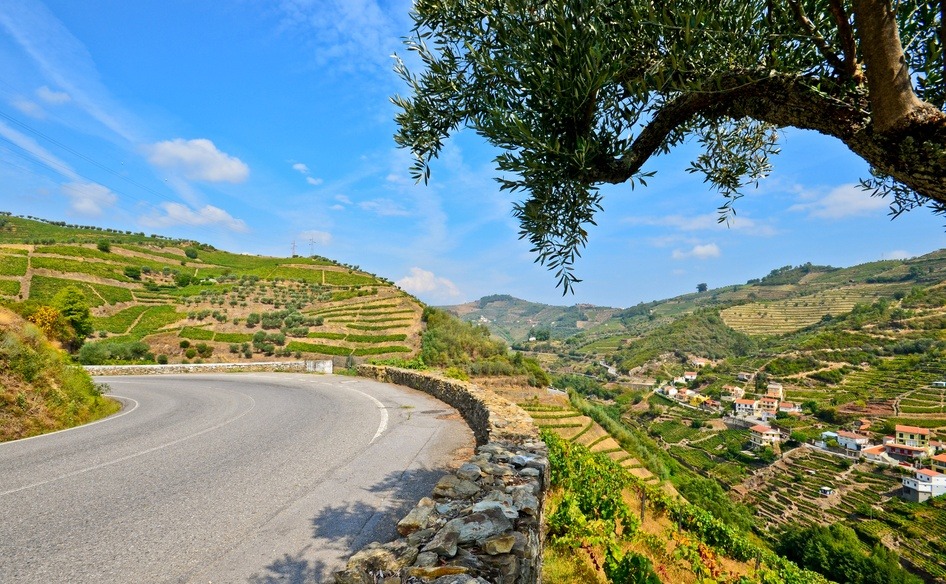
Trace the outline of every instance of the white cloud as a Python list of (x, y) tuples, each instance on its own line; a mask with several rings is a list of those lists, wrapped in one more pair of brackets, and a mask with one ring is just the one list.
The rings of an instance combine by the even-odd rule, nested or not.
[(172, 140), (159, 142), (147, 147), (149, 161), (156, 166), (181, 172), (188, 179), (212, 182), (223, 182), (238, 183), (244, 181), (250, 172), (248, 166), (239, 159), (218, 150), (211, 140), (205, 139), (186, 140), (179, 138)]
[(672, 258), (678, 260), (690, 258), (693, 258), (702, 260), (719, 257), (721, 254), (719, 247), (714, 243), (702, 245), (696, 245), (691, 249), (687, 251), (679, 250), (674, 250), (672, 254)]
[(142, 223), (151, 227), (166, 227), (178, 225), (198, 226), (213, 225), (219, 225), (230, 230), (245, 233), (248, 229), (244, 221), (233, 217), (224, 210), (214, 206), (208, 205), (196, 210), (179, 203), (161, 203), (164, 213), (141, 218)]
[(916, 255), (904, 250), (895, 250), (882, 254), (882, 259), (887, 260), (903, 260), (911, 258)]
[(345, 209), (346, 208), (342, 205), (340, 204), (335, 204), (330, 207), (330, 210), (340, 211)]
[(63, 192), (70, 200), (70, 206), (73, 211), (85, 215), (100, 215), (105, 209), (115, 204), (118, 200), (117, 196), (106, 187), (97, 183), (77, 182), (72, 182), (62, 185)]
[(454, 298), (460, 295), (459, 290), (453, 282), (446, 278), (438, 277), (432, 272), (416, 267), (412, 267), (409, 274), (395, 283), (404, 290), (413, 294), (423, 294), (441, 298), (446, 297)]
[(880, 197), (873, 197), (859, 186), (854, 184), (844, 184), (833, 189), (825, 195), (819, 197), (818, 193), (805, 192), (800, 195), (804, 199), (813, 199), (812, 202), (800, 203), (789, 207), (791, 211), (807, 212), (810, 217), (833, 219), (872, 214), (878, 210), (888, 208), (888, 202)]
[(302, 163), (296, 163), (292, 165), (292, 169), (293, 169), (303, 174), (307, 174), (309, 173), (309, 169), (306, 164)]
[(749, 235), (764, 236), (772, 236), (778, 233), (772, 226), (741, 215), (734, 216), (727, 222), (718, 222), (718, 213), (708, 213), (703, 215), (687, 216), (677, 214), (660, 217), (629, 217), (624, 219), (625, 223), (633, 225), (668, 227), (681, 231), (698, 231), (720, 229), (726, 229), (744, 232)]
[(71, 97), (67, 92), (59, 91), (55, 91), (44, 85), (40, 87), (36, 90), (36, 95), (43, 101), (49, 104), (56, 105), (60, 105), (71, 101)]
[(38, 162), (55, 171), (64, 177), (75, 183), (79, 183), (85, 180), (76, 173), (71, 167), (41, 146), (33, 139), (20, 132), (0, 121), (0, 136), (6, 139), (28, 153)]
[(40, 105), (30, 100), (22, 98), (17, 98), (10, 103), (22, 113), (31, 117), (39, 119), (45, 118), (46, 113)]
[(411, 213), (390, 199), (377, 199), (360, 203), (358, 206), (364, 210), (369, 211), (381, 216), (409, 216)]
[(323, 179), (309, 176), (306, 177), (306, 181), (309, 185), (316, 186), (317, 186), (323, 183)]
[(323, 246), (330, 244), (332, 240), (332, 235), (328, 232), (313, 230), (307, 230), (309, 231), (304, 231), (299, 234), (299, 238), (304, 241), (310, 243)]
[(343, 204), (347, 205), (351, 205), (353, 203), (352, 202), (347, 196), (343, 195), (337, 195), (336, 194), (335, 199), (336, 200)]

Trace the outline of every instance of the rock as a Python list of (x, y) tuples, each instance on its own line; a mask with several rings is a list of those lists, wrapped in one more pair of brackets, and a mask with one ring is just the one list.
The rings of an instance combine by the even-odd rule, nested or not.
[(512, 500), (514, 508), (524, 513), (535, 517), (539, 511), (539, 503), (537, 498), (530, 492), (524, 489), (514, 489), (512, 493)]
[(432, 538), (436, 534), (436, 529), (428, 528), (410, 533), (406, 538), (406, 542), (410, 545), (416, 547)]
[(481, 547), (487, 554), (492, 555), (505, 554), (510, 552), (513, 548), (516, 542), (516, 538), (514, 532), (501, 535), (495, 536), (489, 538), (484, 541)]
[(453, 523), (460, 520), (452, 520), (445, 525), (431, 540), (421, 551), (432, 552), (444, 557), (453, 557), (457, 551), (457, 545), (459, 541), (459, 526)]
[(435, 504), (432, 499), (425, 497), (418, 502), (418, 503), (396, 526), (398, 532), (404, 536), (427, 527), (427, 523)]
[(513, 499), (509, 495), (501, 494), (504, 499), (491, 499), (483, 500), (473, 505), (472, 510), (475, 513), (483, 512), (489, 509), (497, 509), (509, 519), (516, 519), (519, 515), (518, 509), (514, 506)]
[(447, 475), (440, 479), (434, 489), (434, 495), (443, 498), (469, 498), (476, 494), (480, 491), (480, 487), (474, 483), (468, 480), (462, 479), (454, 475)]
[(412, 564), (417, 557), (418, 553), (417, 549), (409, 546), (400, 539), (393, 542), (381, 545), (375, 543), (356, 553), (349, 559), (345, 570), (336, 574), (336, 582), (340, 584), (367, 584), (377, 582), (375, 575), (397, 575), (401, 569)]
[(488, 474), (494, 476), (505, 476), (513, 474), (513, 471), (509, 466), (491, 463), (483, 466), (482, 470)]
[(490, 584), (489, 582), (479, 577), (475, 578), (466, 574), (461, 574), (454, 576), (443, 576), (434, 580), (432, 584)]
[(421, 567), (426, 567), (435, 566), (439, 560), (439, 556), (434, 552), (430, 551), (426, 551), (418, 554), (417, 558), (414, 563), (414, 566)]
[(438, 579), (444, 576), (453, 576), (466, 574), (468, 572), (467, 568), (456, 566), (430, 566), (426, 567), (415, 567), (409, 568), (405, 571), (409, 577), (420, 578), (425, 580)]
[(539, 470), (535, 468), (531, 467), (522, 468), (519, 472), (520, 476), (531, 477), (537, 477), (541, 474)]
[(513, 525), (500, 509), (492, 508), (452, 520), (446, 525), (454, 524), (457, 531), (459, 543), (480, 542), (492, 536), (501, 534), (512, 529)]
[(473, 481), (480, 478), (481, 474), (481, 470), (478, 465), (468, 462), (461, 466), (456, 473), (458, 477), (469, 481)]

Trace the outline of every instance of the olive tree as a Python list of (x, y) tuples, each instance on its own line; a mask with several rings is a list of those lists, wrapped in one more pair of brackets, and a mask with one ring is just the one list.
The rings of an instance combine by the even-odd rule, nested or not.
[(944, 104), (946, 1), (825, 0), (415, 0), (412, 16), (415, 25), (405, 44), (419, 57), (421, 71), (411, 70), (399, 59), (396, 68), (409, 87), (408, 95), (391, 98), (398, 108), (396, 143), (413, 151), (413, 178), (426, 181), (446, 138), (461, 127), (469, 127), (503, 152), (495, 159), (502, 189), (524, 194), (513, 210), (539, 261), (554, 270), (566, 292), (577, 280), (572, 269), (601, 203), (600, 184), (645, 185), (648, 161), (693, 138), (702, 150), (688, 166), (721, 193), (720, 221), (728, 220), (743, 189), (770, 173), (770, 157), (778, 151), (779, 128), (811, 129), (840, 141), (870, 165), (870, 175), (862, 179), (865, 195), (888, 196), (893, 215), (925, 205), (940, 213), (946, 211), (946, 118)]

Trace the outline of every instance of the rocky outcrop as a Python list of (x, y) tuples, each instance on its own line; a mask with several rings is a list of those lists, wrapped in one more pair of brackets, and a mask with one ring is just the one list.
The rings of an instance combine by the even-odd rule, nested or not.
[(547, 451), (528, 415), (522, 409), (491, 392), (468, 383), (414, 371), (365, 365), (359, 367), (359, 374), (382, 381), (404, 385), (426, 392), (455, 407), (471, 427), (478, 443), (477, 453), (456, 471), (443, 477), (435, 486), (431, 497), (422, 499), (396, 526), (401, 537), (393, 542), (371, 544), (351, 557), (345, 570), (336, 573), (337, 584), (416, 584), (430, 582), (438, 584), (463, 584), (472, 583), (531, 584), (540, 581), (542, 550), (541, 532), (543, 503), (548, 486), (548, 466)]

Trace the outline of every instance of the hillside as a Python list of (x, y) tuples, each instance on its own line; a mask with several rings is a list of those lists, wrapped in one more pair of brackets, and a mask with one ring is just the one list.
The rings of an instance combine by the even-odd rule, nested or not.
[(25, 321), (10, 311), (0, 308), (0, 441), (22, 438), (74, 426), (100, 418), (115, 412), (120, 408), (118, 402), (105, 398), (84, 371), (69, 366), (63, 353), (50, 345), (38, 328)]
[(48, 222), (38, 219), (4, 215), (0, 217), (0, 302), (28, 314), (35, 306), (50, 302), (63, 288), (77, 287), (91, 308), (93, 332), (80, 355), (82, 362), (125, 361), (246, 361), (277, 358), (395, 356), (415, 352), (419, 346), (421, 304), (384, 279), (321, 257), (278, 258), (227, 253), (197, 242), (173, 240), (159, 236)]
[(440, 307), (468, 322), (486, 326), (493, 335), (506, 341), (511, 344), (527, 340), (532, 336), (544, 338), (564, 339), (584, 330), (598, 326), (610, 320), (620, 309), (588, 305), (556, 306), (531, 302), (508, 295), (499, 294), (484, 297), (476, 301), (458, 305)]

